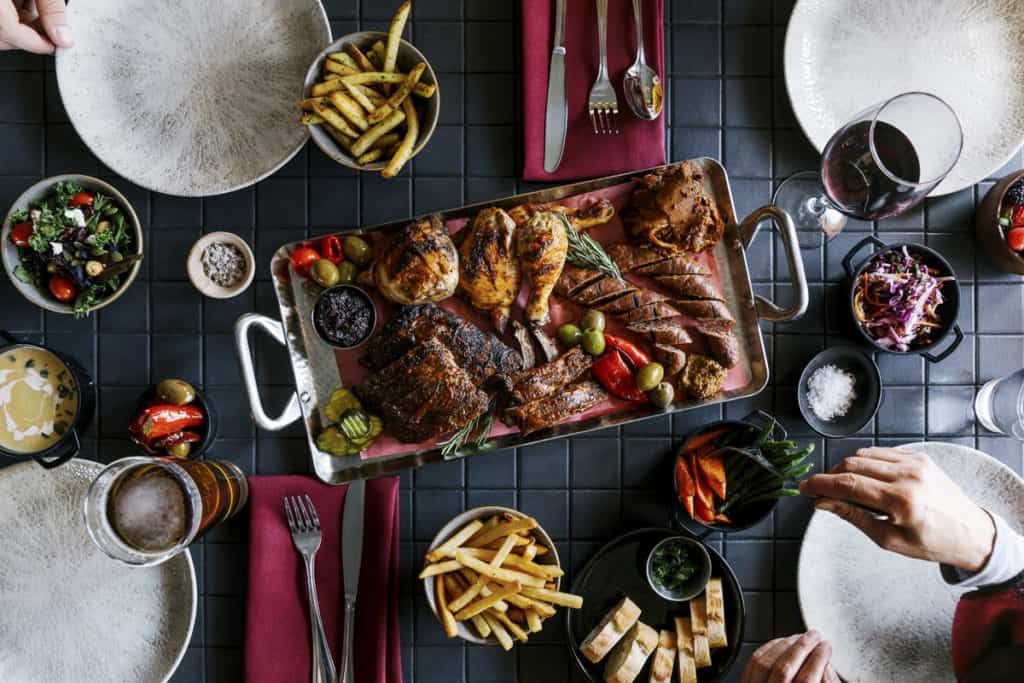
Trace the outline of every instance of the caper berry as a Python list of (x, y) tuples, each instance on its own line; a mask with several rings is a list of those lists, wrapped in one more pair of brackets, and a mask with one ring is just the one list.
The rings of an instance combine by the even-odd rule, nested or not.
[(119, 207), (113, 203), (108, 203), (102, 210), (103, 215), (110, 217), (115, 216), (119, 211)]
[(649, 391), (654, 389), (662, 380), (664, 376), (664, 368), (659, 362), (651, 362), (639, 369), (636, 375), (636, 383), (639, 388), (644, 391)]
[(565, 346), (571, 348), (580, 344), (583, 332), (576, 325), (570, 324), (564, 324), (558, 328), (558, 340)]
[(113, 262), (120, 262), (124, 260), (124, 256), (118, 251), (113, 251), (110, 253), (110, 257)]
[(191, 443), (187, 442), (180, 442), (167, 446), (166, 449), (167, 453), (172, 457), (183, 458), (187, 458), (191, 450)]
[(339, 274), (339, 282), (347, 284), (352, 283), (355, 279), (358, 273), (358, 270), (355, 263), (348, 261), (344, 261), (338, 266)]
[(600, 311), (592, 309), (588, 309), (583, 315), (580, 320), (580, 327), (585, 330), (591, 330), (604, 331), (606, 322), (606, 318), (604, 313)]
[(329, 260), (322, 258), (313, 263), (310, 269), (310, 275), (315, 282), (324, 287), (330, 287), (338, 283), (340, 276), (339, 267)]
[(648, 393), (648, 397), (652, 404), (659, 408), (664, 408), (668, 406), (673, 402), (675, 391), (671, 383), (662, 381), (653, 389)]
[(593, 356), (599, 356), (604, 352), (606, 345), (605, 337), (603, 332), (598, 330), (590, 329), (582, 333), (581, 343), (583, 350)]
[(165, 379), (159, 382), (156, 387), (156, 393), (162, 400), (175, 405), (185, 405), (190, 403), (196, 399), (196, 392), (193, 386), (184, 380), (171, 378), (173, 379)]
[(343, 250), (346, 258), (355, 264), (361, 266), (367, 265), (371, 259), (372, 255), (372, 251), (370, 245), (363, 239), (357, 236), (351, 235), (343, 237)]

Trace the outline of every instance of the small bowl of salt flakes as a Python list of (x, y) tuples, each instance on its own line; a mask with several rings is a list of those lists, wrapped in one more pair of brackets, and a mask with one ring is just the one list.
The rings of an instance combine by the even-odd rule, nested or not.
[(869, 355), (852, 346), (838, 346), (826, 349), (812, 358), (801, 374), (797, 393), (800, 411), (807, 424), (817, 433), (828, 438), (839, 438), (852, 435), (864, 428), (877, 412), (880, 404), (882, 383), (878, 366)]
[(206, 234), (195, 243), (188, 254), (187, 263), (187, 272), (192, 283), (200, 293), (210, 298), (225, 299), (236, 296), (246, 290), (252, 282), (255, 270), (253, 252), (244, 239), (233, 233), (220, 231)]

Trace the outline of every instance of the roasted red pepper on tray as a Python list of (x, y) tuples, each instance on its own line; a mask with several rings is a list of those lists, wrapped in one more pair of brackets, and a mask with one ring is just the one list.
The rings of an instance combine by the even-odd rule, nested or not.
[(323, 258), (328, 260), (336, 265), (344, 260), (344, 252), (341, 239), (332, 235), (323, 237), (319, 242), (318, 247), (320, 254)]
[(170, 436), (189, 428), (201, 425), (205, 420), (205, 415), (199, 407), (194, 405), (186, 405), (180, 406), (163, 403), (146, 407), (137, 414), (129, 426), (130, 434), (134, 440), (148, 450), (152, 451), (158, 448), (157, 442), (162, 438)]
[(633, 371), (626, 362), (624, 353), (619, 349), (612, 347), (605, 351), (593, 364), (591, 370), (593, 375), (608, 392), (617, 397), (642, 404), (648, 400), (646, 394), (637, 386)]
[(621, 351), (632, 365), (634, 370), (638, 370), (651, 362), (651, 358), (637, 346), (631, 342), (623, 338), (606, 333), (604, 335), (607, 348)]

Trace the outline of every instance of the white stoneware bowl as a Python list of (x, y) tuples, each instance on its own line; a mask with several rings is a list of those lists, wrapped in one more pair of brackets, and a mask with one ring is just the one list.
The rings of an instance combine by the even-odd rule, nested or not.
[[(798, 566), (798, 593), (805, 626), (816, 629), (832, 644), (832, 664), (844, 681), (871, 683), (926, 681), (933, 683), (955, 682), (950, 652), (952, 620), (957, 600), (965, 590), (945, 584), (935, 563), (911, 559), (880, 549), (856, 528), (831, 513), (815, 511), (810, 520), (801, 547)], [(963, 446), (937, 442), (910, 444), (902, 448), (924, 452), (978, 504), (1003, 518), (1018, 533), (1024, 528), (1024, 482), (1009, 468), (988, 455)], [(1005, 447), (1020, 456), (1019, 446), (1013, 441)]]
[(190, 196), (215, 195), (248, 186), (278, 170), (300, 150), (309, 135), (299, 123), (297, 102), (308, 63), (332, 39), (327, 16), (319, 0), (233, 0), (222, 2), (167, 0), (89, 0), (70, 3), (67, 17), (75, 39), (74, 47), (57, 50), (56, 67), (59, 89), (70, 120), (87, 146), (106, 166), (140, 186), (163, 193)]
[[(250, 285), (253, 280), (255, 272), (254, 254), (244, 239), (234, 233), (223, 231), (218, 231), (202, 236), (190, 249), (186, 262), (186, 269), (190, 280), (194, 287), (202, 294), (210, 298), (223, 299), (231, 298), (245, 291)], [(246, 262), (246, 267), (244, 276), (237, 284), (229, 288), (219, 285), (206, 276), (201, 260), (202, 255), (207, 246), (216, 242), (223, 242), (233, 245), (240, 251)]]
[(188, 551), (156, 567), (132, 568), (107, 558), (91, 541), (83, 523), (83, 499), (92, 480), (104, 466), (95, 462), (76, 459), (57, 469), (45, 470), (28, 461), (0, 469), (0, 643), (0, 681), (167, 681), (185, 654), (195, 623), (197, 600), (195, 569)]
[(789, 96), (799, 123), (814, 146), (821, 151), (833, 133), (858, 112), (904, 91), (925, 91), (941, 97), (954, 109), (963, 127), (963, 150), (958, 163), (932, 194), (943, 195), (969, 187), (1001, 169), (1024, 142), (1024, 4), (1018, 0), (861, 0), (841, 3), (834, 0), (799, 0), (791, 16), (784, 46), (785, 77)]

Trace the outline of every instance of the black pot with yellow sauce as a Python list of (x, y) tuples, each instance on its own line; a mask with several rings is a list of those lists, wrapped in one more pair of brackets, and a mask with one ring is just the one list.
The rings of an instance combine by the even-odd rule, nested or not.
[(87, 372), (70, 356), (35, 344), (20, 342), (7, 332), (0, 330), (0, 396), (0, 454), (16, 459), (32, 459), (47, 469), (59, 466), (77, 455), (81, 449), (80, 436), (91, 420), (95, 406), (95, 385)]

